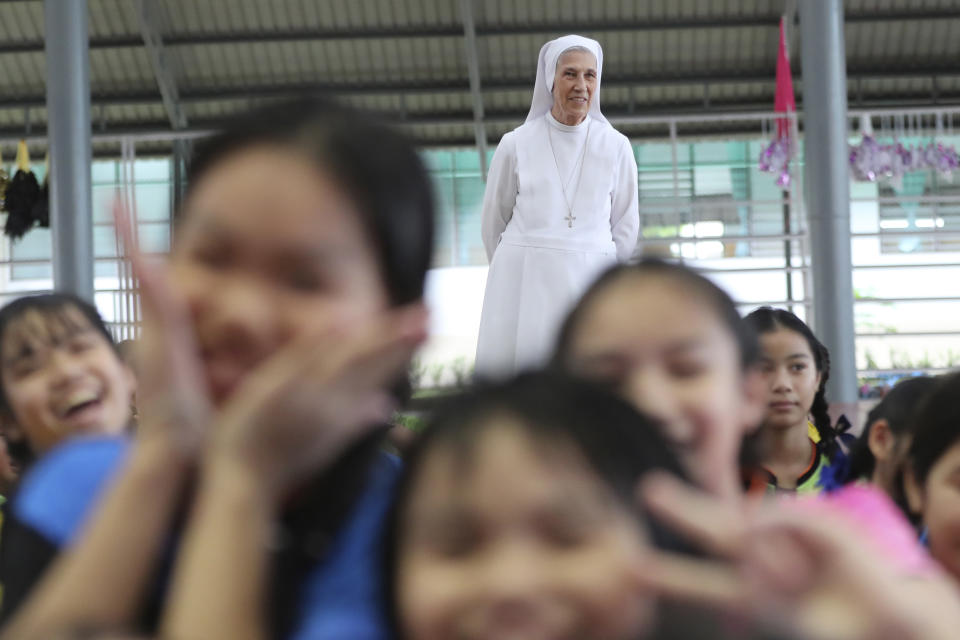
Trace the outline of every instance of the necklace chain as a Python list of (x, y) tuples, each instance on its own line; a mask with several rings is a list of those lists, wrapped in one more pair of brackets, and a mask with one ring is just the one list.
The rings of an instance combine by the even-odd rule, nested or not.
[[(547, 124), (548, 141), (554, 161), (564, 200), (568, 210), (568, 216), (565, 218), (568, 222), (568, 227), (572, 228), (573, 223), (576, 219), (571, 202), (567, 195), (567, 191), (563, 176), (560, 169), (558, 160), (552, 143), (551, 126), (549, 122)], [(585, 162), (585, 157), (592, 121), (587, 123), (587, 130), (580, 158), (580, 169), (576, 184), (576, 188), (573, 194), (573, 201), (575, 204), (581, 183)]]

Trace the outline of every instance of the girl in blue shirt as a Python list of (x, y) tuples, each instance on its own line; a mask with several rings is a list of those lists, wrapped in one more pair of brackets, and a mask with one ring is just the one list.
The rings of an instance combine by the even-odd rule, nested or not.
[[(162, 601), (168, 609), (164, 632), (174, 638), (187, 626), (192, 637), (381, 638), (387, 633), (379, 615), (379, 577), (374, 544), (397, 465), (379, 453), (382, 425), (402, 398), (409, 359), (427, 331), (422, 290), (432, 251), (433, 205), (429, 178), (413, 146), (396, 132), (327, 100), (309, 100), (267, 108), (242, 118), (199, 146), (190, 164), (189, 185), (168, 264), (159, 266), (133, 253), (145, 314), (138, 395), (139, 431), (134, 443), (98, 440), (63, 449), (33, 472), (12, 510), (21, 534), (4, 539), (9, 576), (6, 615), (15, 614), (9, 637), (35, 637), (68, 625), (151, 629)], [(172, 539), (182, 539), (181, 562), (167, 597), (156, 574)], [(68, 544), (77, 550), (56, 560), (37, 598), (14, 612), (60, 549)], [(214, 563), (223, 582), (211, 589), (206, 561)], [(176, 525), (178, 512), (193, 514), (186, 532)], [(77, 588), (93, 569), (97, 589)], [(99, 516), (78, 534), (97, 501)], [(127, 249), (135, 235), (126, 223)]]

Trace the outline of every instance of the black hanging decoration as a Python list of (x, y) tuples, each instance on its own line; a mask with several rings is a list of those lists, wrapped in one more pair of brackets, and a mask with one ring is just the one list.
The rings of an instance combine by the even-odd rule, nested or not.
[[(3, 207), (3, 200), (5, 196), (6, 189), (9, 183), (9, 175), (5, 169), (0, 165), (0, 211)], [(0, 161), (2, 161), (1, 157)]]
[(4, 230), (5, 234), (15, 240), (22, 238), (37, 222), (34, 216), (34, 207), (40, 193), (40, 187), (33, 173), (17, 171), (8, 186), (4, 202), (4, 207), (8, 214)]
[(4, 229), (6, 235), (15, 240), (22, 238), (37, 222), (35, 207), (40, 197), (41, 189), (36, 177), (30, 169), (29, 155), (25, 141), (21, 140), (18, 146), (17, 161), (17, 170), (7, 187), (4, 199), (4, 209), (7, 213), (7, 218)]
[(41, 185), (37, 200), (34, 204), (32, 214), (39, 227), (46, 228), (50, 228), (49, 203), (49, 168), (42, 185)]

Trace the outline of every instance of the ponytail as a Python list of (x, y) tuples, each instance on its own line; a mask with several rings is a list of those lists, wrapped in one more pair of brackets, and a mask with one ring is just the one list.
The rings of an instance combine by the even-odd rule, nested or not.
[(826, 386), (829, 379), (830, 367), (830, 359), (829, 352), (824, 345), (814, 338), (820, 354), (817, 359), (821, 363), (820, 374), (820, 384), (813, 401), (810, 411), (813, 424), (818, 433), (823, 451), (831, 462), (835, 462), (839, 456), (844, 455), (841, 434), (846, 432), (849, 427), (849, 421), (842, 416), (835, 427), (829, 415), (829, 404), (826, 398)]

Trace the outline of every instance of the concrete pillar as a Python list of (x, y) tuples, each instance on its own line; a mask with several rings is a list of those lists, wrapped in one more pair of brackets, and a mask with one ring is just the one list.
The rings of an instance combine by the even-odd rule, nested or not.
[(91, 136), (87, 0), (44, 0), (48, 131), (50, 166), (50, 207), (53, 253), (54, 286), (58, 291), (71, 292), (92, 302), (94, 290), (91, 171)]
[(831, 369), (827, 398), (834, 404), (853, 405), (857, 402), (857, 388), (852, 273), (847, 124), (847, 98), (843, 12), (842, 0), (806, 0), (799, 3), (801, 30), (805, 167), (804, 195), (809, 223), (811, 247), (812, 291), (814, 298), (814, 328), (819, 338), (831, 350)]

